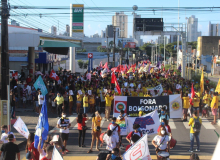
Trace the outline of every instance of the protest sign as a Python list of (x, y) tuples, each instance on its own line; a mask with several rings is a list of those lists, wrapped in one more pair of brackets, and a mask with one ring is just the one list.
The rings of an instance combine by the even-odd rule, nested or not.
[(92, 95), (92, 91), (90, 90), (88, 90), (88, 94), (91, 95)]

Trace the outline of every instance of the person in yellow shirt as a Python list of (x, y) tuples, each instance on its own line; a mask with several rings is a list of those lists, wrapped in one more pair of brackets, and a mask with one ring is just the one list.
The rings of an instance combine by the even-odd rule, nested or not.
[[(194, 140), (194, 136), (196, 139), (197, 145), (197, 149), (195, 151), (199, 152), (200, 150), (200, 142), (199, 138), (200, 132), (196, 132), (194, 131), (195, 123), (198, 123), (196, 124), (200, 123), (200, 127), (197, 127), (201, 129), (202, 120), (199, 118), (199, 114), (198, 116), (196, 111), (194, 111), (193, 114), (193, 118), (190, 118), (189, 123), (188, 125), (191, 126), (190, 132), (190, 136), (191, 146), (189, 152), (193, 152)], [(197, 124), (196, 126), (198, 126)]]
[(195, 97), (193, 99), (193, 110), (196, 111), (197, 111), (197, 115), (199, 115), (199, 107), (200, 99), (199, 99), (197, 94), (195, 94)]
[(183, 99), (183, 122), (187, 121), (187, 114), (189, 106), (189, 102), (190, 100), (187, 93), (186, 93), (184, 97), (183, 98), (181, 94), (181, 98)]
[(142, 89), (140, 89), (138, 96), (140, 97), (144, 97), (144, 93)]
[(214, 124), (215, 126), (217, 117), (218, 103), (219, 100), (218, 99), (218, 94), (216, 91), (214, 94), (213, 100), (212, 98), (211, 107), (210, 105), (212, 112), (212, 113), (214, 117), (214, 119), (212, 123), (213, 124)]
[(109, 96), (109, 92), (105, 97), (106, 104), (105, 109), (105, 116), (107, 120), (108, 122), (109, 120), (109, 118), (111, 110), (111, 106), (113, 98), (110, 94)]
[(133, 90), (135, 91), (131, 91), (131, 96), (133, 97), (137, 97), (138, 96), (138, 92), (137, 94), (136, 89)]
[(219, 107), (218, 119), (220, 119), (220, 94), (218, 94), (218, 109)]
[[(205, 90), (205, 96), (204, 94), (203, 99), (204, 109), (206, 114), (204, 116), (208, 117), (208, 109), (210, 105), (211, 97), (207, 90)], [(203, 113), (202, 116), (203, 118)]]
[(144, 97), (152, 97), (150, 91), (146, 91), (148, 92), (145, 94), (144, 93)]
[(82, 100), (82, 95), (79, 94), (79, 92), (77, 92), (77, 99), (76, 106), (77, 104), (76, 112), (77, 114), (80, 113), (81, 104)]
[(85, 93), (85, 94), (83, 98), (83, 102), (84, 114), (87, 114), (88, 110), (88, 93)]
[(71, 94), (69, 94), (69, 114), (72, 115), (73, 102), (73, 98)]
[(101, 129), (100, 125), (101, 127), (101, 122), (102, 118), (99, 112), (97, 110), (95, 113), (95, 117), (92, 118), (92, 129), (91, 134), (92, 132), (92, 138), (91, 147), (89, 151), (86, 153), (91, 153), (92, 151), (95, 140), (96, 138), (96, 150), (99, 151), (100, 151), (98, 147), (99, 145), (99, 138), (101, 133)]
[(64, 106), (64, 100), (63, 95), (62, 97), (60, 93), (57, 93), (57, 96), (54, 100), (54, 102), (57, 102), (57, 114), (60, 119), (62, 111), (62, 106)]
[(89, 96), (89, 101), (90, 109), (90, 113), (94, 113), (95, 111), (95, 95), (93, 94)]

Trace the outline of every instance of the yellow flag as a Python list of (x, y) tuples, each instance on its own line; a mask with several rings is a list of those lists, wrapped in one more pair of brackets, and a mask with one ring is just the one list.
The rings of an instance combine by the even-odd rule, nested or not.
[(145, 67), (140, 67), (139, 71), (138, 72), (138, 73), (142, 73), (144, 68)]
[(218, 84), (217, 84), (215, 92), (219, 92), (217, 93), (220, 94), (220, 80), (219, 78)]
[(150, 70), (150, 73), (153, 73), (154, 69), (153, 66)]
[(132, 66), (128, 71), (127, 73), (133, 72)]
[(201, 93), (205, 92), (204, 91), (204, 74), (202, 69), (202, 71), (200, 83)]

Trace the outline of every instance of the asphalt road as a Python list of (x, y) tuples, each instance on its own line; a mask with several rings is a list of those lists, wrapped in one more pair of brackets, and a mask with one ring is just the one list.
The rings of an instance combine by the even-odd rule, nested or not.
[[(189, 140), (190, 127), (188, 126), (188, 122), (182, 122), (181, 119), (171, 119), (169, 123), (173, 136), (177, 141), (177, 143), (176, 147), (171, 150), (170, 155), (190, 157), (188, 156), (192, 154), (188, 152), (188, 151), (190, 147), (190, 138)], [(78, 131), (76, 127), (76, 118), (75, 120), (76, 115), (75, 115), (71, 117), (70, 116), (71, 124), (69, 139), (67, 144), (67, 148), (70, 152), (66, 155), (64, 159), (67, 159), (72, 157), (73, 156), (77, 156), (81, 157), (76, 159), (81, 159), (85, 160), (87, 159), (82, 157), (90, 157), (98, 155), (98, 151), (95, 151), (95, 146), (94, 144), (93, 152), (89, 154), (87, 154), (88, 149), (89, 150), (91, 142), (91, 129), (87, 130), (85, 141), (85, 143), (86, 147), (84, 148), (78, 147)], [(212, 119), (212, 117), (208, 119), (204, 118), (202, 120), (203, 122), (200, 135), (200, 148), (201, 152), (198, 152), (199, 156), (204, 158), (201, 159), (210, 159), (214, 151), (218, 138), (215, 132), (213, 131), (216, 130), (219, 134), (220, 132), (220, 127), (217, 125), (213, 125), (210, 123)], [(155, 135), (149, 135), (148, 146), (149, 144), (150, 153), (151, 155), (155, 155), (155, 151), (153, 146), (151, 142)], [(106, 131), (107, 127), (110, 122), (105, 121), (103, 120), (101, 124), (102, 130), (102, 131)], [(21, 152), (21, 160), (25, 155), (25, 153), (23, 149)], [(129, 144), (128, 143), (123, 137), (123, 143), (125, 146)], [(92, 122), (91, 123), (91, 119), (87, 122), (87, 126), (90, 127)], [(55, 129), (53, 134), (59, 134), (59, 130)], [(101, 149), (102, 150), (106, 149), (104, 145)], [(194, 145), (194, 149), (196, 149), (196, 142)], [(122, 150), (122, 155), (124, 152), (124, 150)]]

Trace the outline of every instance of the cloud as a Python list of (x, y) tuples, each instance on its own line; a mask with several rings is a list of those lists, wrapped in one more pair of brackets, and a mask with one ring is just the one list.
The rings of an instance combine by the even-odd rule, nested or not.
[(98, 28), (101, 28), (101, 24), (98, 24)]
[(95, 32), (95, 33), (99, 33), (97, 29)]
[(89, 30), (91, 30), (91, 24), (89, 24), (88, 27)]

